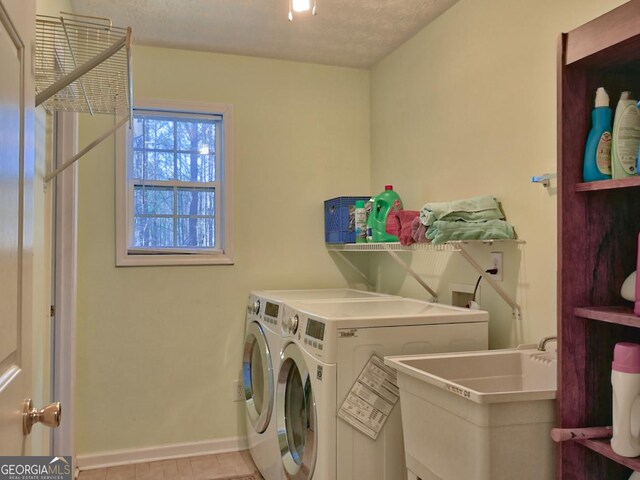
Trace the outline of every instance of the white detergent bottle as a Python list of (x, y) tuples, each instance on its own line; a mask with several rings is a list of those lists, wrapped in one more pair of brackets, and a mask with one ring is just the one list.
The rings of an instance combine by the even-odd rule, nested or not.
[(621, 94), (620, 99), (617, 105), (614, 118), (611, 149), (612, 163), (612, 178), (617, 179), (635, 176), (637, 166), (638, 148), (640, 144), (640, 112), (636, 106), (637, 101), (631, 98), (631, 92), (626, 91)]
[(613, 420), (611, 446), (614, 452), (621, 456), (628, 457), (635, 457), (640, 456), (640, 345), (633, 343), (617, 343), (614, 348), (611, 379), (613, 390)]

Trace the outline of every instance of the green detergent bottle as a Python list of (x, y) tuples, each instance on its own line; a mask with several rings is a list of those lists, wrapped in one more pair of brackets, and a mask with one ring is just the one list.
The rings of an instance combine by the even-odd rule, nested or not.
[(385, 185), (385, 191), (376, 196), (371, 199), (372, 205), (371, 212), (367, 221), (367, 231), (370, 235), (371, 241), (376, 242), (399, 242), (398, 237), (392, 234), (387, 232), (387, 220), (391, 212), (396, 212), (402, 209), (402, 202), (399, 195), (393, 189), (393, 185)]

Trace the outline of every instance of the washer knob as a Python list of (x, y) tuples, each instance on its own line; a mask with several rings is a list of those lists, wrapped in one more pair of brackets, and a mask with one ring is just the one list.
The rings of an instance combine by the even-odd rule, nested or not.
[(298, 315), (295, 315), (289, 318), (287, 327), (290, 334), (295, 334), (297, 331), (299, 323), (299, 320)]
[(260, 302), (259, 300), (255, 300), (252, 305), (251, 307), (251, 311), (254, 315), (258, 315), (260, 311)]

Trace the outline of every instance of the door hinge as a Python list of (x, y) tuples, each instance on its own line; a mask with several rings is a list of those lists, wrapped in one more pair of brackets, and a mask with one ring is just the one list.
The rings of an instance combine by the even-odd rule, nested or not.
[(52, 305), (50, 307), (50, 317), (54, 317), (55, 315), (55, 307), (56, 306)]

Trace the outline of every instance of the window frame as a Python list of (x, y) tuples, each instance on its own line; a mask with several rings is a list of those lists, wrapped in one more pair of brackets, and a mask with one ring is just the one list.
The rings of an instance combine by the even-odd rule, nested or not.
[[(151, 249), (131, 247), (130, 243), (133, 233), (134, 212), (133, 207), (134, 181), (128, 174), (133, 153), (132, 130), (127, 124), (116, 131), (116, 189), (116, 266), (193, 265), (234, 265), (233, 250), (233, 197), (232, 193), (233, 177), (233, 105), (224, 104), (153, 99), (136, 99), (135, 110), (187, 115), (213, 115), (222, 117), (222, 132), (216, 132), (216, 144), (217, 166), (215, 183), (216, 199), (215, 226), (217, 247), (213, 249), (185, 249), (166, 247)], [(188, 186), (188, 182), (176, 182), (183, 186)], [(155, 183), (150, 180), (149, 185)]]

